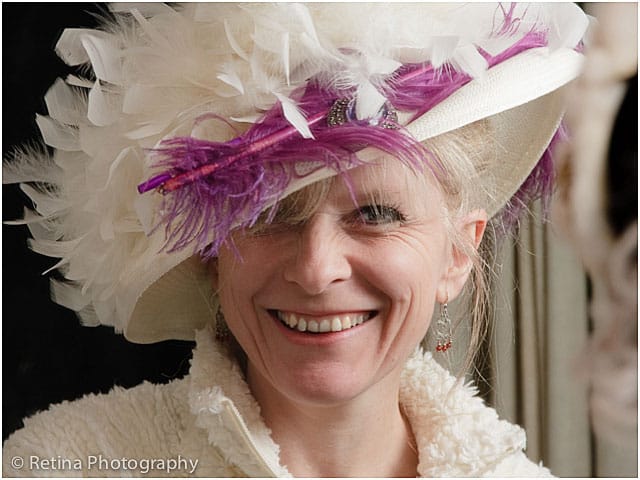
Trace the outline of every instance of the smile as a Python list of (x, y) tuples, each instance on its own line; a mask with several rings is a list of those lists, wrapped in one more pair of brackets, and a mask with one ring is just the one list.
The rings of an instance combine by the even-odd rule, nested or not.
[(372, 311), (368, 312), (339, 315), (334, 315), (310, 318), (290, 312), (276, 310), (272, 311), (281, 322), (292, 330), (297, 330), (301, 332), (319, 333), (338, 332), (360, 325), (375, 316), (376, 312)]

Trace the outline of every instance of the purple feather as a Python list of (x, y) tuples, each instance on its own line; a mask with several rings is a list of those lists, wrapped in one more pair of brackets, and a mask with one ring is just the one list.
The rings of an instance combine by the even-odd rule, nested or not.
[[(341, 175), (361, 163), (355, 152), (367, 147), (376, 148), (397, 158), (413, 168), (420, 169), (428, 166), (438, 178), (443, 168), (428, 151), (399, 125), (389, 128), (364, 121), (352, 120), (337, 126), (327, 125), (327, 115), (336, 100), (353, 98), (355, 91), (328, 89), (311, 79), (304, 88), (298, 89), (291, 96), (307, 119), (314, 139), (304, 139), (285, 118), (279, 103), (245, 133), (227, 142), (212, 142), (185, 136), (168, 140), (153, 152), (161, 158), (157, 166), (166, 170), (137, 187), (141, 193), (157, 187), (165, 195), (161, 224), (164, 224), (169, 251), (182, 249), (194, 244), (204, 257), (215, 256), (232, 228), (252, 226), (266, 207), (277, 204), (291, 182), (321, 168), (328, 168)], [(390, 105), (399, 111), (411, 112), (416, 119), (473, 79), (468, 74), (453, 70), (449, 64), (437, 69), (426, 63), (403, 66), (390, 76), (383, 91)], [(546, 45), (546, 33), (532, 31), (506, 50), (493, 57), (480, 50), (490, 67), (528, 49)], [(545, 190), (547, 174), (540, 173), (537, 168), (513, 200), (516, 206), (538, 188)], [(509, 35), (517, 27), (512, 8), (503, 12), (503, 23), (496, 34)], [(549, 170), (544, 156), (540, 168)], [(516, 213), (517, 208), (511, 208), (509, 215)]]
[[(429, 155), (423, 145), (402, 131), (360, 124), (353, 122), (336, 127), (319, 125), (312, 129), (315, 139), (305, 139), (298, 135), (276, 146), (236, 160), (231, 168), (219, 168), (215, 175), (203, 176), (186, 187), (171, 192), (171, 200), (164, 205), (167, 242), (173, 250), (182, 249), (194, 241), (201, 245), (204, 257), (215, 256), (231, 228), (252, 226), (266, 206), (277, 203), (292, 180), (305, 176), (321, 168), (329, 168), (339, 174), (363, 163), (356, 156), (357, 151), (365, 147), (374, 147), (398, 158), (414, 168), (424, 168), (424, 159)], [(165, 143), (159, 153), (164, 156), (163, 165), (174, 165), (174, 174), (190, 171), (200, 166), (224, 163), (230, 146), (186, 137), (173, 139)], [(254, 128), (271, 130), (270, 122), (282, 123), (285, 119), (265, 118), (266, 125), (258, 124)], [(255, 134), (252, 127), (245, 135), (244, 144), (250, 145)], [(216, 236), (212, 243), (208, 243), (210, 231), (224, 233)], [(243, 146), (230, 148), (243, 150)]]
[(541, 199), (543, 216), (547, 216), (552, 195), (554, 190), (555, 178), (554, 155), (559, 145), (565, 142), (568, 137), (565, 127), (561, 124), (542, 156), (532, 171), (520, 187), (498, 214), (499, 223), (505, 235), (517, 228), (519, 220), (532, 202)]

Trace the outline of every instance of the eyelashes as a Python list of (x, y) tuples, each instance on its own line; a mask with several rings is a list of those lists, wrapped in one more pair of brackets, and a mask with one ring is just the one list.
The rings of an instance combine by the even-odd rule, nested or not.
[(402, 223), (406, 221), (405, 215), (401, 212), (399, 208), (392, 205), (371, 204), (360, 207), (358, 209), (355, 213), (356, 219), (367, 225), (388, 225), (398, 223)]
[[(400, 225), (406, 224), (408, 220), (406, 216), (399, 207), (393, 204), (373, 203), (360, 206), (350, 212), (343, 215), (341, 221), (345, 227), (356, 229), (362, 229), (371, 233), (378, 231), (388, 231), (389, 228)], [(256, 237), (291, 232), (303, 227), (306, 223), (307, 219), (303, 219), (296, 216), (287, 217), (287, 216), (276, 215), (272, 222), (267, 222), (264, 215), (257, 223), (245, 232), (252, 236)]]

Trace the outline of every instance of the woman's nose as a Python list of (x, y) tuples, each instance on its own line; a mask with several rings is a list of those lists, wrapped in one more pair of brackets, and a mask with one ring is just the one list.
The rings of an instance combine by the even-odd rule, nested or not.
[(322, 214), (316, 214), (302, 226), (298, 236), (295, 255), (285, 268), (284, 275), (286, 281), (297, 283), (307, 294), (316, 295), (322, 293), (330, 286), (336, 283), (350, 278), (352, 272), (351, 267), (346, 251), (346, 239), (330, 215)]

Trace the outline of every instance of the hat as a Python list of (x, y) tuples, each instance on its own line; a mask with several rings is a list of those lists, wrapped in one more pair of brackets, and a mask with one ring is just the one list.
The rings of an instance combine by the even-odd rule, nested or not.
[(203, 256), (214, 256), (232, 228), (252, 224), (261, 212), (304, 186), (379, 158), (381, 150), (413, 163), (424, 153), (419, 143), (481, 119), (488, 121), (500, 148), (499, 158), (480, 173), (481, 181), (494, 184), (483, 206), (492, 217), (504, 206), (526, 180), (551, 142), (563, 116), (562, 88), (578, 74), (582, 56), (578, 51), (589, 20), (576, 5), (563, 3), (501, 6), (497, 4), (369, 4), (329, 3), (291, 4), (189, 4), (170, 6), (152, 3), (112, 5), (113, 18), (99, 30), (65, 29), (55, 49), (69, 65), (90, 65), (89, 75), (60, 78), (45, 95), (49, 116), (36, 117), (45, 143), (55, 149), (52, 157), (27, 150), (5, 166), (4, 183), (20, 182), (36, 208), (25, 213), (33, 251), (60, 259), (52, 269), (59, 269), (66, 280), (52, 280), (51, 291), (55, 302), (76, 311), (85, 325), (111, 325), (133, 342), (148, 343), (169, 339), (193, 339), (195, 330), (214, 320), (217, 304)]

